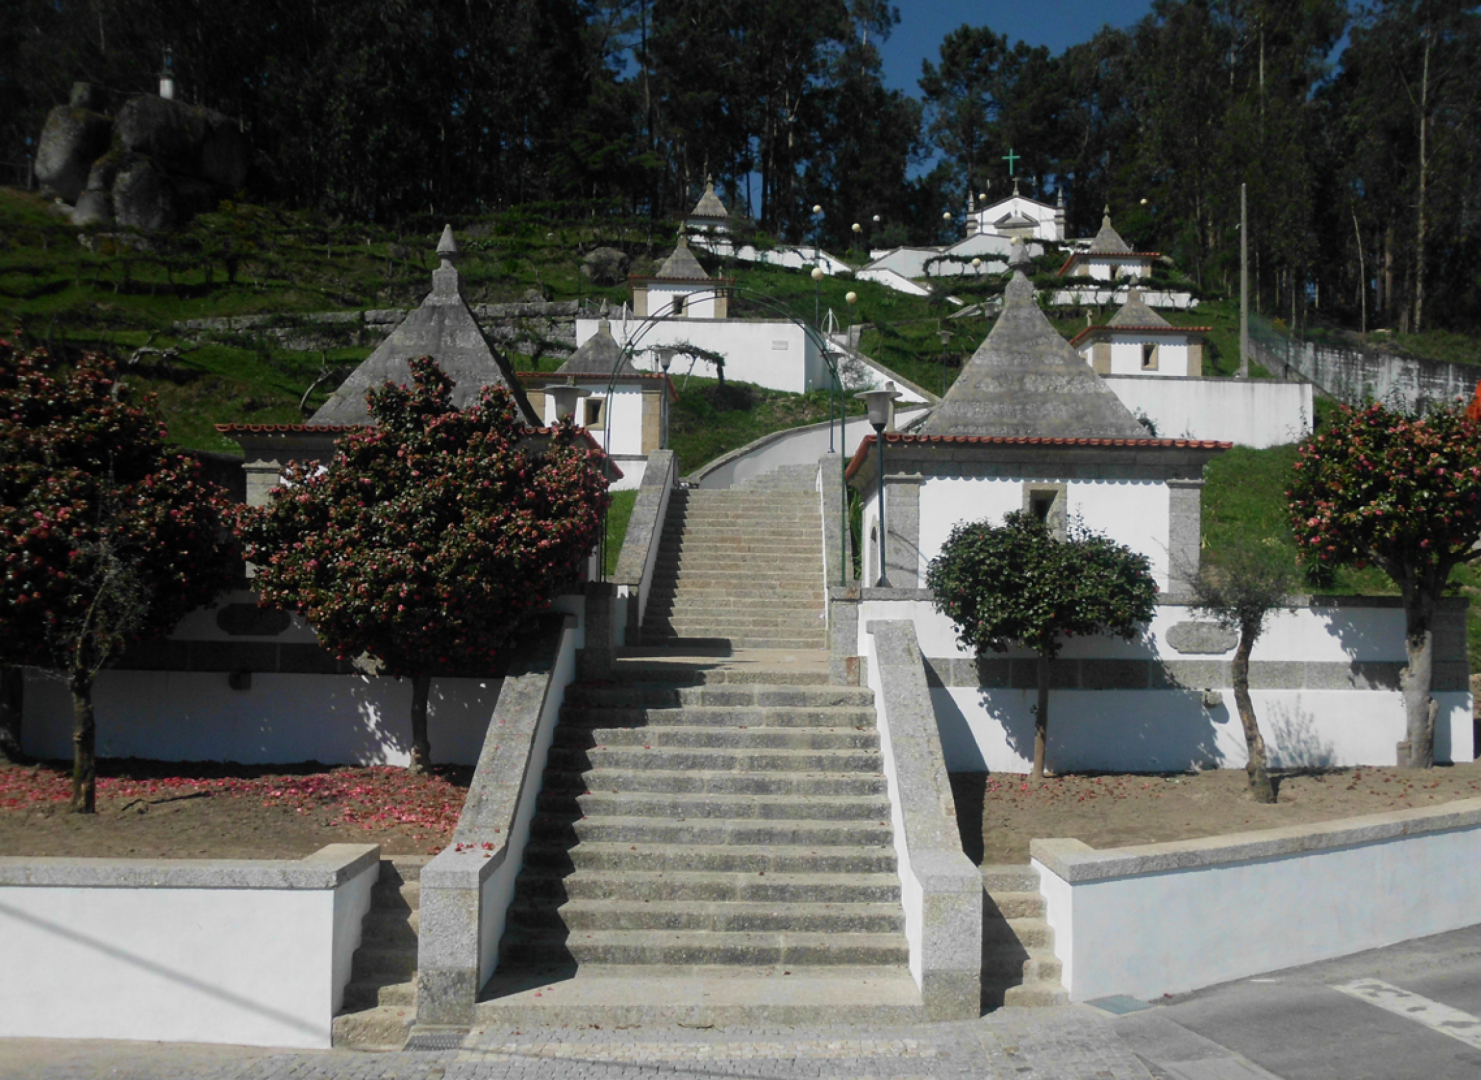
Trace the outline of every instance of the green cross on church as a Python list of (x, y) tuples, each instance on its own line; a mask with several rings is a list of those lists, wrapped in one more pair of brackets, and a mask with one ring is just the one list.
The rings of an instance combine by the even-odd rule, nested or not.
[(1003, 160), (1007, 161), (1009, 165), (1010, 179), (1014, 174), (1014, 168), (1017, 160), (1021, 160), (1021, 155), (1017, 155), (1010, 146), (1009, 153), (1003, 156)]

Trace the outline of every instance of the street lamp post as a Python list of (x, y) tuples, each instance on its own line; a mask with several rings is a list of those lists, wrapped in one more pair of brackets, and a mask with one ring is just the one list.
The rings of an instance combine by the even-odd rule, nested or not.
[(947, 389), (947, 382), (946, 369), (947, 365), (946, 354), (946, 346), (953, 335), (950, 330), (943, 327), (937, 331), (941, 344), (941, 397), (945, 397)]
[(568, 376), (565, 384), (547, 387), (546, 393), (554, 400), (556, 415), (555, 419), (557, 424), (563, 419), (569, 418), (576, 424), (575, 416), (580, 400), (590, 396), (591, 391), (574, 386), (574, 376)]
[[(653, 351), (663, 375), (667, 378), (676, 350), (675, 346), (654, 346)], [(663, 418), (660, 447), (664, 449), (668, 448), (668, 425), (669, 405), (666, 395), (660, 397), (663, 402), (662, 414)]]
[(886, 564), (886, 543), (884, 489), (884, 431), (889, 422), (892, 402), (900, 396), (895, 389), (893, 382), (886, 382), (884, 389), (860, 392), (854, 396), (866, 402), (869, 421), (875, 432), (878, 449), (878, 476), (877, 489), (879, 541), (878, 545), (879, 571), (876, 587), (887, 587)]

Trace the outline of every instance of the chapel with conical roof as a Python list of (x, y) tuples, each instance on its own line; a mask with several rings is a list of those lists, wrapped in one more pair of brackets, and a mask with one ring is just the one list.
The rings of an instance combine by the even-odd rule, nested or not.
[(735, 280), (727, 278), (711, 278), (696, 259), (684, 233), (677, 235), (675, 249), (664, 261), (654, 275), (630, 275), (634, 314), (641, 318), (654, 317), (677, 317), (711, 319), (727, 319), (729, 291)]
[(879, 532), (879, 470), (875, 437), (864, 440), (847, 471), (848, 480), (863, 497), (865, 579), (871, 583), (882, 578), (893, 588), (921, 588), (927, 566), (959, 522), (1001, 518), (1014, 509), (1034, 512), (1060, 534), (1074, 518), (1147, 556), (1161, 589), (1176, 589), (1198, 570), (1203, 466), (1231, 443), (1154, 438), (1053, 326), (1036, 303), (1032, 284), (1022, 272), (1029, 260), (1020, 240), (1015, 243), (1002, 314), (943, 400), (915, 432), (884, 434), (884, 563), (881, 575)]
[(1106, 206), (1101, 227), (1086, 249), (1073, 252), (1057, 272), (1060, 277), (1087, 277), (1097, 280), (1114, 281), (1120, 278), (1142, 279), (1151, 276), (1153, 262), (1161, 256), (1159, 252), (1136, 252), (1112, 225), (1110, 209)]
[(1201, 377), (1203, 373), (1203, 335), (1211, 331), (1211, 326), (1175, 327), (1145, 303), (1141, 291), (1133, 286), (1128, 292), (1126, 301), (1107, 323), (1087, 326), (1068, 343), (1100, 375), (1140, 375), (1160, 377)]

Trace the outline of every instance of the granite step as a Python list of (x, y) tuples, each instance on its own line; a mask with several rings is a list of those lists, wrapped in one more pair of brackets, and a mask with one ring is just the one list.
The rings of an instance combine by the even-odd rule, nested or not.
[(353, 956), (350, 979), (346, 986), (340, 1013), (332, 1021), (331, 1041), (334, 1047), (361, 1050), (400, 1050), (415, 1019), (420, 893), (420, 871), (431, 856), (397, 856), (381, 860), (379, 877), (371, 892), (371, 906), (361, 923), (361, 941)]
[(879, 735), (874, 729), (854, 730), (840, 725), (841, 729), (805, 728), (781, 728), (697, 725), (641, 727), (637, 728), (578, 726), (561, 723), (554, 734), (554, 745), (573, 749), (633, 746), (672, 748), (724, 748), (814, 750), (879, 749)]
[(547, 768), (543, 780), (544, 790), (603, 793), (772, 796), (794, 798), (866, 797), (887, 794), (887, 783), (882, 773), (793, 773), (716, 772), (688, 769), (591, 770), (585, 771)]
[(1069, 998), (1060, 982), (1063, 967), (1053, 951), (1054, 934), (1045, 917), (1045, 902), (1039, 891), (1038, 875), (1030, 866), (982, 866), (981, 871), (988, 900), (985, 904), (982, 959), (984, 1007), (1040, 1007), (1065, 1004)]
[(899, 904), (900, 880), (892, 873), (738, 873), (715, 871), (582, 870), (568, 875), (528, 866), (518, 880), (516, 895), (519, 902), (538, 897), (547, 900), (603, 900), (637, 903), (657, 902), (795, 904)]
[(696, 794), (632, 792), (585, 792), (545, 790), (537, 798), (537, 812), (568, 816), (572, 815), (688, 819), (710, 818), (772, 820), (890, 820), (891, 806), (886, 798), (815, 796), (810, 797), (713, 794)]
[(531, 836), (543, 844), (571, 846), (590, 843), (653, 845), (766, 846), (893, 848), (893, 836), (887, 818), (868, 821), (848, 821), (802, 818), (754, 819), (729, 819), (710, 817), (675, 819), (647, 816), (626, 816), (566, 817), (546, 813), (533, 822)]
[(574, 684), (567, 689), (565, 703), (573, 705), (604, 707), (685, 708), (692, 706), (713, 707), (803, 708), (810, 709), (840, 706), (873, 708), (873, 693), (866, 687), (846, 687), (823, 685), (731, 684), (677, 685), (653, 682), (629, 682), (598, 685)]
[(757, 847), (693, 844), (636, 844), (624, 842), (583, 842), (572, 847), (532, 837), (526, 848), (523, 864), (548, 870), (645, 871), (663, 872), (702, 871), (725, 873), (844, 873), (849, 874), (894, 873), (897, 859), (892, 846), (793, 846)]
[(547, 761), (547, 768), (564, 771), (612, 770), (626, 772), (641, 770), (765, 773), (790, 772), (821, 773), (847, 773), (862, 772), (877, 774), (882, 771), (882, 761), (878, 750), (767, 749), (688, 747), (660, 747), (647, 745), (580, 748), (552, 746)]
[(869, 966), (742, 967), (584, 964), (560, 969), (555, 966), (496, 972), (477, 1008), (477, 1023), (492, 1028), (599, 1026), (607, 1030), (628, 1026), (708, 1028), (751, 1027), (828, 1027), (843, 1023), (883, 1029), (921, 1023), (925, 1018), (919, 992), (905, 965)]
[[(726, 634), (723, 640), (729, 641), (730, 645), (736, 649), (820, 649), (829, 639), (820, 631), (805, 637), (774, 637), (767, 634)], [(668, 641), (679, 640), (656, 632), (655, 634), (643, 634), (643, 644), (664, 644)], [(697, 628), (686, 635), (702, 633)]]
[(579, 964), (705, 965), (756, 966), (787, 965), (895, 965), (908, 963), (908, 950), (903, 933), (732, 932), (626, 931), (537, 932), (515, 929), (507, 932), (501, 947), (501, 956), (515, 963), (547, 962), (564, 954)]
[(664, 727), (699, 727), (759, 729), (862, 729), (875, 730), (876, 718), (873, 710), (841, 707), (784, 709), (736, 706), (700, 706), (685, 708), (602, 707), (565, 705), (561, 714), (561, 726), (638, 729)]
[(528, 901), (510, 905), (509, 924), (523, 929), (578, 932), (650, 930), (725, 933), (782, 932), (891, 934), (904, 932), (904, 913), (899, 903), (786, 903), (747, 901), (696, 902), (689, 899), (674, 901), (638, 901), (603, 899), (571, 899), (558, 906)]

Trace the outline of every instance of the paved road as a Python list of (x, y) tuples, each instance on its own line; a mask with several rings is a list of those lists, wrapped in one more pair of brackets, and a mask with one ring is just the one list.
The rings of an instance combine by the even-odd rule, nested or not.
[(338, 1051), (285, 1053), (246, 1048), (104, 1042), (49, 1042), (42, 1040), (0, 1040), (0, 1077), (33, 1080), (171, 1080), (187, 1077), (214, 1080), (274, 1080), (310, 1077), (321, 1080), (620, 1080), (635, 1077), (692, 1080), (738, 1077), (790, 1080), (801, 1077), (853, 1080), (1150, 1080), (1153, 1076), (1117, 1036), (1111, 1016), (1082, 1005), (1052, 1009), (1002, 1010), (980, 1021), (916, 1026), (899, 1030), (834, 1029), (817, 1031), (746, 1029), (699, 1031), (667, 1026), (614, 1030), (473, 1032), (460, 1049), (442, 1052), (371, 1054)]
[(1086, 1005), (999, 1011), (978, 1021), (883, 1030), (726, 1029), (701, 1031), (663, 1026), (610, 1030), (476, 1030), (456, 1049), (415, 1053), (287, 1052), (250, 1048), (141, 1043), (0, 1039), (0, 1080), (174, 1080), (187, 1077), (209, 1080), (572, 1080), (762, 1078), (840, 1080), (1287, 1080), (1481, 1080), (1481, 931), (1478, 927), (1190, 994), (1120, 1016)]
[(1115, 1031), (1152, 1067), (1153, 1075), (1174, 1080), (1427, 1080), (1481, 1080), (1481, 926), (1401, 944), (1347, 958), (1240, 981), (1177, 998), (1160, 1007), (1128, 1014), (1114, 1021)]

